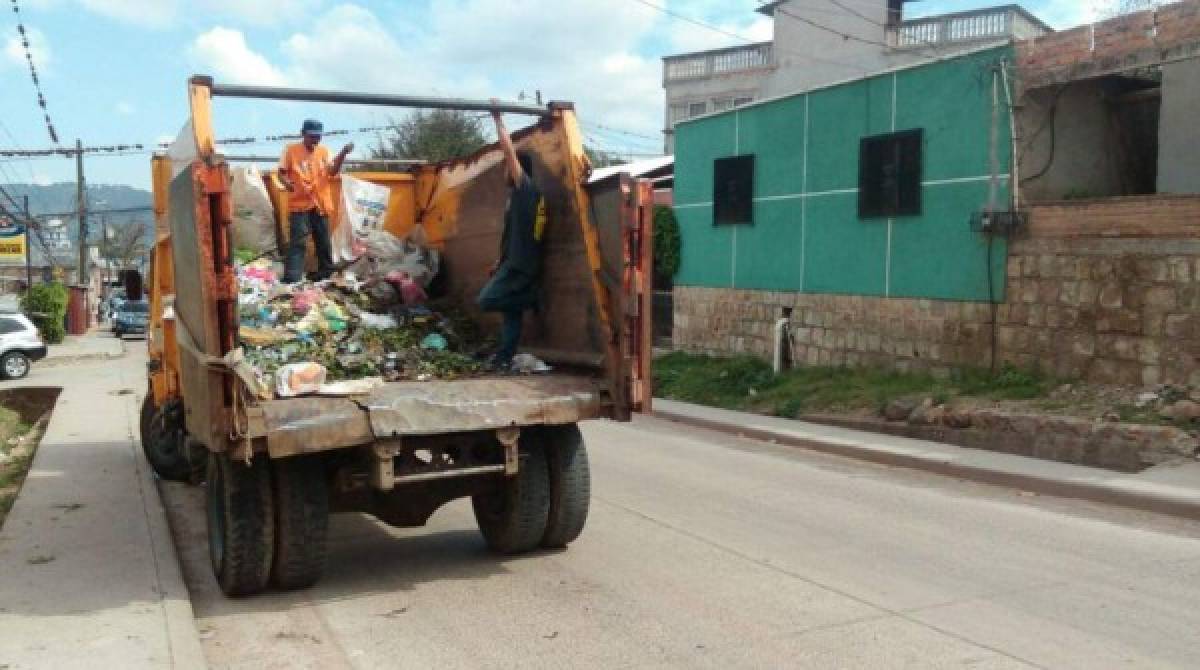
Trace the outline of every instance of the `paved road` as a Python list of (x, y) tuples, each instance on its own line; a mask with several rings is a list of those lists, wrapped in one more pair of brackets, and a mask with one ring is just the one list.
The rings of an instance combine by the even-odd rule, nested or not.
[(502, 560), (486, 553), (467, 504), (455, 503), (438, 512), (426, 529), (394, 530), (359, 515), (334, 516), (330, 567), (324, 580), (311, 591), (232, 601), (219, 596), (207, 565), (200, 491), (173, 484), (165, 488), (208, 660), (215, 667), (278, 668), (471, 667), (716, 667), (1018, 668), (1200, 667), (1200, 524), (853, 462), (644, 419), (629, 425), (594, 423), (586, 426), (594, 472), (594, 505), (585, 535), (568, 550)]

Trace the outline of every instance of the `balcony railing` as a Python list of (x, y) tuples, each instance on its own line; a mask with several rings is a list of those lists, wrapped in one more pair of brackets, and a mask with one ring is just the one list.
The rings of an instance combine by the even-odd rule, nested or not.
[(707, 78), (719, 75), (756, 70), (774, 66), (772, 43), (766, 42), (756, 44), (664, 58), (664, 83)]
[(957, 43), (972, 42), (1009, 37), (1013, 35), (1014, 22), (1018, 19), (1018, 10), (1012, 7), (1000, 7), (945, 15), (906, 21), (901, 24), (896, 35), (896, 44), (898, 48), (910, 48), (932, 46), (949, 46)]

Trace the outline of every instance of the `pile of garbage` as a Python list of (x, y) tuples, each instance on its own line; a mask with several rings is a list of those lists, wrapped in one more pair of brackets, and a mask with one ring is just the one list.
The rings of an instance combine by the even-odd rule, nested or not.
[(393, 273), (361, 281), (350, 271), (330, 280), (284, 284), (279, 279), (277, 264), (261, 259), (238, 266), (240, 338), (245, 360), (253, 367), (261, 386), (281, 398), (316, 392), (340, 395), (365, 392), (385, 381), (453, 380), (484, 373), (476, 357), (483, 348), (475, 324), (453, 305), (428, 302), (424, 288), (406, 273)]
[(282, 265), (269, 257), (279, 258), (281, 241), (276, 239), (273, 207), (262, 175), (252, 167), (231, 170), (234, 222), (235, 260), (239, 290), (239, 336), (243, 362), (250, 366), (258, 395), (265, 399), (313, 393), (344, 395), (366, 393), (386, 381), (450, 380), (479, 375), (485, 371), (476, 358), (486, 345), (472, 321), (456, 305), (429, 300), (425, 290), (438, 273), (439, 255), (425, 244), (419, 227), (407, 236), (397, 236), (385, 230), (390, 189), (343, 174), (338, 221), (331, 236), (333, 261), (342, 271), (333, 279), (286, 284), (281, 281)]

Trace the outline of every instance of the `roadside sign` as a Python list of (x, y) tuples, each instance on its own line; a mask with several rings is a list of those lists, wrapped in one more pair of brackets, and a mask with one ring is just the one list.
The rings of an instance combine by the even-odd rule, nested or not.
[(25, 264), (26, 227), (24, 223), (0, 215), (0, 262), (10, 263)]

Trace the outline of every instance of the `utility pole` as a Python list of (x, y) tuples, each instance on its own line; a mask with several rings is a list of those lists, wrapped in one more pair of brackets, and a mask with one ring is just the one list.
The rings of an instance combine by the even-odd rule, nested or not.
[(25, 239), (26, 273), (26, 290), (31, 289), (33, 284), (32, 279), (31, 254), (33, 235), (33, 228), (34, 222), (29, 209), (29, 199), (28, 195), (23, 195), (23, 207), (25, 219)]
[(83, 150), (81, 140), (76, 139), (77, 194), (77, 208), (79, 223), (79, 260), (77, 276), (79, 286), (86, 286), (88, 281), (87, 260), (87, 242), (88, 236), (86, 190), (83, 167)]

